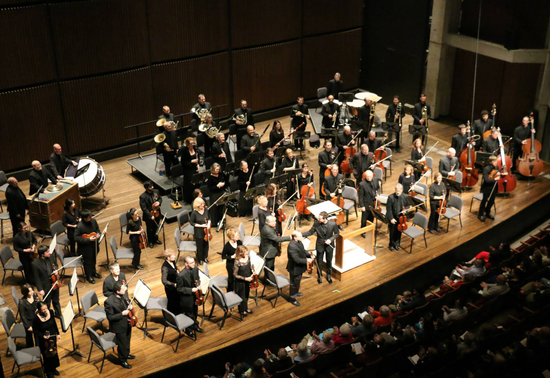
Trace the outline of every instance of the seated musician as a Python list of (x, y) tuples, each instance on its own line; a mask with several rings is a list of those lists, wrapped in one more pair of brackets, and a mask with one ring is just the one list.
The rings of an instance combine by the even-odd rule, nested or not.
[(368, 169), (370, 169), (373, 162), (373, 153), (369, 152), (369, 148), (367, 144), (362, 144), (359, 152), (355, 154), (352, 160), (353, 173), (357, 181), (361, 181), (363, 173)]
[(162, 107), (163, 112), (158, 118), (158, 119), (162, 119), (163, 118), (167, 121), (174, 122), (174, 114), (170, 112), (170, 107), (166, 105)]
[[(483, 138), (483, 134), (488, 130), (492, 128), (493, 124), (493, 120), (489, 118), (489, 113), (486, 109), (481, 112), (481, 116), (480, 119), (475, 120), (474, 123), (474, 128), (473, 132), (474, 134), (479, 136), (480, 140), (481, 139)], [(477, 149), (478, 150), (483, 146), (479, 145)]]
[(328, 128), (333, 128), (337, 127), (338, 123), (338, 117), (340, 106), (334, 103), (334, 96), (329, 94), (328, 98), (328, 102), (323, 105), (321, 115), (323, 116), (322, 123), (323, 127)]
[(460, 125), (459, 126), (459, 133), (453, 136), (451, 146), (453, 148), (459, 153), (465, 148), (466, 148), (468, 141), (468, 136), (466, 135), (467, 129), (466, 125), (462, 124)]
[(41, 186), (43, 187), (41, 191), (42, 193), (48, 185), (48, 179), (53, 185), (57, 184), (57, 180), (48, 170), (42, 169), (42, 164), (37, 160), (33, 160), (32, 165), (33, 169), (31, 171), (29, 175), (29, 179), (30, 185), (29, 194), (32, 195), (38, 192)]
[(54, 176), (58, 179), (63, 179), (66, 168), (71, 164), (76, 167), (78, 164), (77, 162), (66, 157), (62, 153), (62, 147), (58, 144), (53, 144), (53, 152), (50, 156), (50, 167), (52, 171)]
[(308, 107), (304, 102), (304, 98), (301, 96), (297, 98), (297, 103), (291, 107), (291, 111), (290, 115), (291, 119), (291, 132), (301, 125), (299, 124), (306, 123), (302, 126), (295, 132), (294, 137), (294, 144), (296, 149), (300, 150), (304, 150), (303, 138), (305, 131), (307, 127), (307, 122), (310, 117)]
[(482, 151), (486, 153), (497, 154), (500, 152), (499, 146), (498, 135), (499, 137), (499, 132), (497, 128), (493, 128), (491, 131), (491, 135), (484, 140), (483, 143)]
[[(411, 160), (415, 162), (418, 162), (424, 164), (426, 163), (425, 152), (426, 152), (424, 147), (420, 138), (413, 140), (413, 146), (411, 152)], [(422, 172), (417, 171), (415, 171), (415, 177), (417, 181), (420, 177)]]
[(242, 137), (241, 142), (240, 148), (247, 154), (257, 151), (261, 151), (261, 143), (259, 135), (255, 132), (255, 128), (252, 124), (246, 127), (247, 133)]
[[(359, 198), (359, 206), (362, 212), (361, 223), (361, 227), (365, 227), (367, 225), (367, 221), (373, 221), (374, 217), (371, 211), (371, 209), (376, 201), (377, 192), (379, 189), (379, 181), (373, 179), (374, 175), (371, 170), (367, 170), (365, 174), (365, 179), (360, 182), (359, 187), (358, 200)], [(364, 232), (361, 237), (366, 238), (366, 234)]]
[(345, 156), (344, 154), (347, 149), (354, 147), (356, 143), (351, 132), (351, 127), (347, 125), (343, 127), (343, 131), (337, 137), (336, 141), (336, 145), (340, 154), (339, 157), (339, 164), (343, 161)]
[[(211, 156), (211, 151), (214, 143), (215, 135), (217, 135), (217, 132), (214, 136), (210, 136), (209, 134), (204, 133), (203, 135), (205, 156)], [(213, 128), (217, 129), (218, 127), (215, 122), (214, 122), (211, 114), (209, 114), (205, 117), (204, 122), (204, 130), (208, 130), (212, 128)]]
[[(414, 105), (414, 109), (413, 118), (414, 118), (413, 125), (420, 125), (427, 126), (427, 121), (431, 116), (431, 107), (426, 102), (427, 96), (424, 94), (420, 94), (420, 101)], [(422, 135), (418, 133), (413, 134), (413, 139), (417, 139), (421, 136), (423, 145), (426, 141), (426, 134)], [(427, 111), (424, 113), (424, 109)]]
[[(308, 166), (305, 162), (302, 166), (302, 170), (298, 176), (298, 191), (300, 196), (301, 194), (302, 188), (305, 186), (310, 188), (309, 191), (310, 196), (315, 197), (314, 178), (313, 171), (308, 169)], [(306, 220), (310, 220), (310, 215), (305, 215)]]
[(429, 189), (430, 207), (430, 215), (428, 225), (428, 231), (432, 234), (436, 234), (442, 231), (439, 226), (440, 214), (437, 212), (440, 200), (443, 200), (446, 196), (446, 189), (445, 185), (442, 181), (442, 175), (439, 171), (435, 176), (435, 180), (432, 184)]
[[(399, 123), (401, 118), (401, 124), (405, 114), (405, 108), (401, 105), (400, 101), (399, 96), (395, 95), (393, 97), (392, 103), (388, 106), (386, 114), (386, 123)], [(396, 148), (397, 152), (400, 152), (400, 134), (401, 130), (399, 129), (395, 134), (396, 144)], [(393, 132), (388, 132), (388, 139), (391, 140), (393, 139)]]
[(163, 156), (166, 173), (167, 177), (171, 177), (171, 167), (178, 163), (177, 155), (178, 149), (178, 144), (176, 130), (173, 130), (173, 122), (167, 122), (163, 125), (163, 129), (162, 133), (165, 137), (164, 141), (157, 145), (157, 154), (162, 154)]
[(324, 190), (326, 194), (327, 199), (330, 199), (336, 197), (343, 192), (342, 191), (341, 186), (338, 190), (339, 185), (343, 179), (343, 175), (339, 173), (339, 168), (337, 165), (333, 165), (331, 170), (331, 174), (325, 178), (324, 186)]
[(367, 140), (364, 142), (368, 145), (369, 151), (373, 151), (373, 155), (383, 144), (383, 143), (382, 139), (376, 137), (376, 132), (374, 131), (370, 131)]
[(440, 159), (439, 166), (439, 171), (443, 176), (447, 178), (453, 176), (455, 176), (457, 171), (459, 171), (459, 161), (456, 156), (456, 150), (452, 147), (448, 149), (446, 156)]
[(268, 148), (266, 152), (266, 156), (262, 161), (260, 167), (261, 172), (263, 172), (266, 177), (266, 181), (267, 181), (276, 174), (276, 159), (274, 156), (274, 152), (272, 148)]
[(203, 109), (209, 112), (211, 111), (212, 107), (210, 103), (211, 102), (206, 102), (206, 99), (204, 94), (199, 94), (198, 97), (198, 102), (192, 106), (192, 115), (194, 120), (199, 124), (204, 120), (200, 118), (199, 114), (201, 113), (201, 109)]
[[(247, 101), (243, 99), (241, 102), (241, 108), (235, 109), (233, 119), (235, 123), (239, 129), (243, 129), (250, 125), (254, 126), (255, 124), (253, 115), (251, 109), (247, 105)], [(247, 122), (243, 122), (245, 117)]]
[(273, 128), (269, 136), (270, 147), (273, 148), (277, 143), (284, 144), (284, 142), (280, 142), (285, 138), (284, 131), (282, 128), (281, 122), (277, 120), (273, 122)]
[(233, 159), (230, 150), (228, 142), (226, 142), (225, 138), (225, 134), (221, 133), (218, 133), (216, 139), (212, 147), (212, 156), (215, 162), (219, 164), (224, 171), (227, 164), (233, 162)]
[(344, 81), (340, 80), (341, 76), (340, 73), (336, 72), (333, 79), (330, 80), (327, 86), (327, 95), (329, 96), (331, 95), (336, 98), (338, 97), (339, 93), (343, 91), (343, 82)]

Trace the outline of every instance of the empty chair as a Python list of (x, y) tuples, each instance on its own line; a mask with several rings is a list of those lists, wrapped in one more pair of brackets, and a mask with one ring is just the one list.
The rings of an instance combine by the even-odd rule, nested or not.
[(144, 309), (144, 323), (146, 324), (147, 320), (147, 316), (149, 311), (160, 310), (167, 309), (168, 299), (167, 297), (149, 297), (149, 298)]
[(390, 177), (393, 173), (392, 158), (391, 159), (392, 153), (392, 152), (391, 148), (387, 147), (385, 147), (386, 154), (387, 156), (385, 157), (389, 157), (388, 159), (383, 161), (382, 163), (384, 167), (384, 178), (386, 181), (388, 169), (390, 172)]
[(461, 197), (460, 197), (453, 194), (449, 197), (447, 208), (445, 214), (443, 214), (445, 218), (447, 218), (448, 221), (447, 230), (448, 233), (450, 220), (458, 216), (459, 218), (460, 224), (462, 229), (462, 227), (461, 214), (463, 205), (463, 201)]
[[(221, 289), (213, 285), (211, 289), (213, 297), (213, 301), (212, 308), (210, 313), (209, 318), (212, 319), (213, 312), (216, 305), (222, 309), (224, 313), (220, 326), (220, 330), (222, 329), (225, 323), (226, 318), (231, 315), (230, 310), (238, 306), (242, 302), (242, 298), (234, 292), (229, 292), (224, 294)], [(243, 319), (242, 314), (238, 320), (242, 321)]]
[(22, 338), (26, 338), (26, 334), (25, 329), (23, 323), (15, 323), (15, 318), (11, 309), (7, 308), (2, 318), (2, 324), (7, 336), (11, 337), (13, 339)]
[[(277, 294), (276, 294), (274, 303), (272, 305), (273, 309), (275, 307), (279, 296), (282, 295), (282, 289), (290, 285), (290, 280), (285, 276), (281, 274), (276, 274), (270, 269), (264, 266), (264, 273), (266, 282), (271, 286), (277, 289)], [(268, 285), (264, 285), (264, 288), (260, 297), (264, 297), (264, 293), (267, 286)]]
[(320, 106), (316, 108), (316, 112), (321, 106), (322, 108), (323, 103), (327, 98), (328, 90), (326, 87), (321, 87), (317, 89), (317, 96)]
[[(474, 199), (475, 200), (482, 201), (483, 197), (483, 193), (480, 192), (472, 196), (470, 207), (470, 212), (472, 212), (472, 207)], [(496, 215), (497, 210), (496, 205), (496, 200), (493, 204), (493, 207)]]
[(29, 348), (25, 348), (20, 350), (16, 350), (16, 345), (13, 339), (8, 335), (8, 348), (14, 359), (14, 364), (12, 368), (12, 373), (16, 364), (18, 368), (16, 375), (16, 378), (19, 374), (21, 366), (22, 366), (38, 362), (40, 362), (43, 373), (44, 376), (45, 374), (42, 362), (40, 349), (38, 346)]
[(256, 225), (260, 226), (259, 225), (259, 205), (254, 205), (252, 209), (252, 213), (253, 219), (251, 220), (253, 223), (253, 225), (251, 233), (254, 234), (254, 230)]
[(197, 250), (196, 242), (194, 241), (182, 241), (181, 238), (181, 234), (179, 230), (180, 229), (176, 229), (174, 233), (175, 242), (178, 249), (178, 253), (176, 261), (179, 261), (180, 253), (183, 252), (191, 252), (196, 254)]
[(403, 233), (411, 238), (410, 253), (412, 253), (412, 249), (413, 243), (415, 238), (423, 235), (425, 243), (427, 249), (426, 232), (428, 222), (428, 218), (423, 214), (417, 212), (413, 219), (412, 225), (407, 228)]
[(194, 234), (194, 228), (193, 226), (189, 224), (189, 211), (187, 210), (183, 210), (177, 215), (178, 227), (180, 231), (181, 232), (188, 235), (189, 236), (193, 236)]
[[(0, 213), (0, 242), (2, 242), (3, 241), (4, 233), (3, 227), (4, 223), (4, 221), (8, 221), (10, 218), (9, 219), (9, 215), (7, 212), (4, 212)], [(13, 230), (12, 230), (12, 235), (15, 235), (17, 231)], [(0, 203), (1, 205), (1, 200)]]
[[(174, 353), (176, 353), (179, 346), (179, 342), (182, 335), (182, 331), (191, 326), (194, 325), (194, 320), (183, 314), (175, 315), (166, 309), (162, 309), (165, 324), (161, 341), (162, 344), (165, 334), (166, 328), (169, 327), (175, 329), (178, 333), (177, 343), (175, 348)], [(193, 332), (193, 337), (190, 336), (191, 339), (195, 341), (197, 340), (196, 332)]]
[(103, 352), (102, 364), (99, 372), (101, 375), (107, 351), (112, 348), (113, 350), (117, 346), (115, 333), (111, 332), (101, 335), (101, 336), (90, 327), (87, 327), (89, 338), (90, 336), (91, 345), (89, 354), (88, 359), (89, 364), (92, 351), (94, 345)]
[(241, 221), (238, 228), (240, 237), (243, 244), (244, 245), (248, 246), (249, 248), (254, 246), (259, 247), (260, 245), (260, 237), (258, 236), (246, 236), (245, 233), (245, 228), (243, 223)]
[(350, 210), (354, 208), (355, 210), (356, 218), (358, 215), (357, 204), (358, 198), (358, 194), (356, 189), (352, 187), (348, 186), (344, 186), (342, 192), (342, 197), (344, 200), (344, 206), (343, 210), (346, 215), (346, 225), (350, 224), (349, 223), (349, 216)]
[(430, 156), (426, 156), (426, 161), (425, 163), (428, 168), (428, 170), (426, 174), (425, 175), (426, 181), (426, 185), (428, 182), (428, 177), (430, 177), (433, 182), (433, 158)]
[[(82, 331), (84, 331), (86, 324), (87, 319), (91, 319), (99, 322), (103, 328), (102, 322), (106, 319), (106, 315), (105, 308), (99, 305), (97, 295), (95, 291), (91, 290), (84, 295), (81, 299), (81, 304), (83, 313), (84, 321), (83, 327)], [(94, 307), (94, 305), (98, 305)]]
[(176, 190), (178, 200), (180, 200), (179, 195), (180, 191), (178, 190), (184, 186), (183, 167), (181, 164), (177, 164), (171, 167), (171, 174), (170, 178), (172, 182), (171, 192), (171, 196)]
[(115, 262), (118, 262), (118, 260), (125, 259), (133, 260), (134, 256), (134, 253), (132, 249), (128, 248), (118, 248), (115, 237), (111, 235), (110, 242), (110, 246), (113, 253), (114, 258)]
[(373, 173), (374, 175), (373, 180), (378, 180), (379, 187), (380, 189), (379, 193), (383, 193), (382, 185), (383, 179), (383, 172), (381, 168), (380, 167), (376, 167), (373, 169)]
[(463, 175), (462, 171), (459, 170), (455, 172), (455, 181), (462, 183), (463, 179)]
[(127, 225), (128, 221), (126, 214), (127, 213), (123, 213), (119, 215), (120, 231), (121, 235), (120, 236), (120, 240), (119, 244), (122, 245), (122, 239), (123, 233), (127, 233), (126, 230)]
[(5, 276), (7, 271), (11, 271), (13, 276), (13, 271), (18, 271), (22, 273), (23, 279), (25, 279), (24, 271), (23, 270), (23, 266), (19, 259), (15, 259), (12, 252), (11, 248), (8, 246), (4, 246), (0, 251), (0, 260), (2, 264), (4, 273), (2, 281), (2, 285), (4, 284)]
[(17, 309), (17, 311), (14, 319), (18, 319), (17, 318), (19, 314), (19, 305), (20, 299), (19, 294), (15, 286), (12, 286), (11, 290), (12, 298), (13, 299)]
[(416, 194), (414, 197), (424, 202), (424, 207), (425, 205), (427, 209), (427, 203), (429, 196), (429, 192), (428, 185), (420, 182), (416, 182), (413, 186), (413, 190), (414, 190)]
[(59, 220), (50, 225), (51, 234), (57, 236), (56, 241), (57, 245), (59, 245), (66, 249), (67, 249), (70, 244), (70, 242), (66, 233), (66, 229), (61, 220)]
[(61, 272), (61, 276), (62, 278), (65, 274), (66, 269), (74, 269), (81, 268), (82, 272), (82, 275), (84, 275), (83, 260), (80, 256), (72, 257), (65, 257), (63, 250), (59, 245), (56, 249), (57, 256), (60, 262), (60, 266), (64, 266)]
[[(213, 284), (219, 288), (227, 288), (228, 286), (228, 277), (226, 276), (217, 275), (213, 277), (212, 276), (209, 285), (210, 288)], [(207, 263), (203, 263), (203, 272), (208, 276), (210, 276), (208, 265)]]

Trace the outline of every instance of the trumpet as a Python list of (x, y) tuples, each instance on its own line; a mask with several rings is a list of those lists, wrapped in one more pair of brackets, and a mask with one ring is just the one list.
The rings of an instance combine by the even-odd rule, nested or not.
[(397, 106), (397, 111), (396, 118), (398, 118), (398, 122), (400, 129), (402, 126), (402, 118), (401, 114), (402, 110), (402, 104), (400, 101)]
[(376, 102), (372, 102), (370, 112), (370, 117), (372, 118), (372, 122), (371, 127), (376, 127), (376, 123), (375, 110)]
[[(293, 109), (293, 113), (298, 116), (301, 117), (306, 117), (306, 115), (301, 112), (301, 111), (297, 109)], [(297, 115), (298, 112), (300, 112), (300, 115)]]
[(246, 125), (247, 123), (247, 115), (246, 113), (244, 114), (236, 115), (235, 113), (231, 119), (231, 120), (235, 121), (237, 124), (242, 125)]

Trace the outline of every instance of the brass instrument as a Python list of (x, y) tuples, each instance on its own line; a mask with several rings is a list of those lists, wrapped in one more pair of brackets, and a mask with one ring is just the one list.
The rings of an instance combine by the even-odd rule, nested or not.
[(167, 136), (163, 133), (159, 133), (161, 134), (157, 134), (154, 138), (155, 143), (161, 143), (165, 141), (166, 137)]
[(204, 122), (205, 119), (209, 117), (212, 117), (212, 115), (208, 109), (204, 108), (194, 108), (193, 111), (201, 121), (202, 122)]
[(335, 128), (337, 116), (337, 111), (335, 111), (333, 115), (333, 126), (331, 127)]
[(221, 125), (220, 128), (216, 128), (215, 126), (210, 126), (205, 132), (206, 135), (210, 138), (215, 138), (221, 129)]
[(307, 116), (303, 113), (300, 114), (302, 115), (297, 115), (297, 112), (301, 112), (301, 111), (297, 109), (293, 109), (293, 112), (296, 116), (301, 117), (305, 117)]
[(156, 126), (159, 127), (163, 127), (166, 122), (166, 119), (165, 118), (161, 118), (157, 121)]
[(236, 122), (242, 122), (239, 124), (244, 125), (248, 124), (247, 123), (247, 114), (245, 113), (246, 114), (235, 115), (235, 113), (231, 119), (232, 120)]
[(371, 119), (372, 117), (372, 121), (371, 128), (372, 128), (376, 127), (376, 123), (375, 110), (376, 102), (372, 102), (371, 106), (370, 115)]
[(426, 127), (426, 132), (428, 129), (428, 118), (427, 109), (427, 105), (426, 105), (422, 107), (422, 118), (424, 121), (423, 125)]
[(401, 116), (402, 108), (402, 104), (400, 101), (397, 106), (397, 112), (396, 117), (398, 118), (398, 122), (400, 129), (402, 126), (402, 114)]

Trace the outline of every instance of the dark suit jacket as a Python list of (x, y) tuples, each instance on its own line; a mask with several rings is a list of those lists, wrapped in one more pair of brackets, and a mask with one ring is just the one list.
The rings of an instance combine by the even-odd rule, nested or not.
[(461, 152), (466, 146), (467, 144), (467, 135), (462, 135), (459, 133), (455, 135), (454, 135), (452, 139), (451, 147), (455, 149), (458, 156)]
[(248, 108), (243, 112), (244, 111), (240, 108), (234, 110), (236, 111), (234, 112), (235, 116), (241, 115), (245, 113), (246, 113), (247, 117), (247, 123), (244, 125), (238, 125), (239, 128), (246, 128), (246, 126), (251, 125), (255, 126), (254, 118), (252, 112), (253, 111), (249, 108)]
[(309, 252), (306, 251), (302, 242), (298, 242), (294, 240), (291, 240), (288, 246), (287, 252), (288, 254), (288, 261), (286, 269), (293, 275), (297, 275), (301, 274), (307, 270), (307, 260), (310, 256)]
[(450, 160), (447, 156), (440, 158), (439, 167), (439, 171), (443, 176), (444, 177), (448, 177), (448, 175), (452, 167), (454, 172), (458, 171), (459, 167), (460, 164), (458, 159), (456, 156), (451, 159)]
[(361, 151), (359, 151), (353, 156), (352, 160), (352, 164), (353, 172), (355, 176), (359, 176), (363, 174), (365, 171), (369, 169), (370, 165), (372, 165), (372, 160), (373, 156), (372, 152), (370, 152), (365, 156), (363, 155)]
[(327, 86), (327, 98), (329, 95), (333, 95), (335, 99), (339, 99), (338, 98), (339, 93), (343, 91), (343, 82), (344, 81), (340, 80), (337, 82), (333, 79), (331, 80), (330, 80)]
[[(395, 115), (399, 112), (397, 112), (397, 106), (392, 103), (388, 106), (386, 114), (386, 122), (397, 122), (399, 121), (395, 119)], [(405, 116), (405, 110), (403, 105), (401, 108), (400, 115), (401, 113), (401, 118), (402, 120)]]
[(259, 138), (259, 134), (255, 134), (252, 136), (248, 135), (250, 134), (246, 134), (242, 136), (240, 148), (246, 153), (250, 153), (251, 147), (255, 146), (255, 152), (261, 151), (261, 142), (262, 141), (258, 142)]
[(48, 178), (53, 184), (57, 184), (57, 179), (46, 169), (42, 168), (41, 172), (33, 169), (30, 173), (29, 178), (30, 185), (29, 194), (32, 195), (39, 191), (40, 186), (43, 186), (43, 189), (48, 186)]
[(196, 267), (191, 270), (185, 268), (181, 270), (176, 279), (177, 291), (180, 296), (180, 303), (183, 311), (188, 313), (193, 312), (193, 308), (195, 305), (195, 296), (192, 290), (195, 286), (195, 281), (200, 281), (199, 277), (198, 268)]
[[(216, 162), (225, 167), (226, 161), (227, 158), (227, 163), (233, 162), (232, 157), (230, 151), (229, 146), (227, 142), (225, 142), (221, 146), (217, 140), (213, 145), (212, 148), (211, 153)], [(225, 152), (226, 158), (220, 157), (218, 156), (220, 155)]]
[(403, 210), (403, 206), (406, 208), (410, 207), (409, 199), (407, 194), (403, 193), (398, 197), (394, 194), (389, 195), (386, 207), (386, 218), (390, 221), (393, 219), (398, 220), (400, 214), (399, 213)]
[(204, 105), (201, 105), (201, 104), (197, 102), (192, 108), (194, 110), (193, 113), (193, 118), (200, 123), (200, 119), (195, 112), (196, 111), (202, 108), (202, 109), (206, 109), (210, 111), (211, 111), (212, 107), (210, 102), (205, 102)]
[[(87, 253), (91, 253), (95, 252), (95, 244), (100, 240), (98, 239), (94, 242), (87, 238), (81, 236), (85, 234), (89, 234), (94, 232), (99, 233), (101, 232), (99, 228), (98, 224), (96, 220), (92, 218), (91, 222), (87, 223), (83, 221), (79, 222), (75, 230), (75, 239), (78, 244), (78, 254)], [(99, 252), (99, 244), (97, 247), (97, 252)]]
[(38, 291), (43, 290), (46, 294), (52, 286), (51, 276), (53, 271), (53, 259), (49, 258), (37, 258), (32, 263), (32, 268), (35, 281)]
[[(330, 194), (335, 192), (339, 184), (340, 180), (344, 180), (342, 174), (338, 174), (335, 178), (331, 173), (330, 175), (325, 177), (325, 192), (327, 196), (330, 196)], [(338, 193), (335, 194), (338, 195)]]
[(72, 163), (72, 160), (68, 158), (61, 154), (59, 155), (54, 152), (50, 155), (50, 167), (55, 177), (60, 176), (64, 176), (64, 173), (68, 165)]
[[(25, 213), (28, 208), (28, 203), (26, 198), (20, 187), (14, 187), (8, 184), (5, 194), (7, 202), (7, 209), (11, 217), (15, 218), (14, 217), (18, 215), (25, 218)], [(16, 230), (13, 231), (16, 232)]]
[(418, 103), (417, 102), (414, 106), (414, 111), (413, 116), (414, 120), (413, 124), (420, 125), (420, 119), (422, 119), (422, 110), (423, 106), (427, 106), (427, 113), (428, 119), (431, 118), (431, 109), (430, 105)]
[(104, 303), (106, 313), (109, 324), (109, 328), (111, 332), (118, 333), (125, 333), (129, 325), (129, 318), (126, 314), (124, 317), (121, 313), (126, 310), (128, 307), (123, 298), (120, 298), (114, 294), (109, 296)]
[(381, 146), (383, 145), (382, 139), (374, 137), (376, 138), (373, 140), (368, 139), (370, 138), (365, 139), (364, 143), (368, 145), (369, 149), (369, 152), (372, 153)]
[(483, 133), (488, 130), (493, 126), (493, 120), (488, 118), (487, 122), (485, 122), (481, 119), (479, 119), (474, 121), (473, 134), (483, 136)]
[[(110, 297), (114, 293), (113, 289), (116, 282), (113, 277), (110, 273), (105, 279), (103, 283), (103, 294), (106, 298)], [(120, 271), (119, 280), (119, 281), (124, 280), (126, 281), (126, 277), (124, 273)], [(128, 299), (128, 294), (126, 293), (124, 298)]]
[(332, 244), (339, 235), (339, 229), (336, 222), (329, 220), (326, 225), (322, 224), (316, 219), (314, 223), (310, 230), (302, 234), (305, 238), (314, 234), (317, 234), (316, 249), (320, 249), (324, 244), (325, 246), (325, 240), (330, 239)]
[[(291, 127), (294, 128), (298, 127), (302, 122), (305, 122), (305, 125), (300, 128), (297, 132), (299, 133), (305, 131), (307, 127), (307, 123), (308, 119), (305, 115), (309, 114), (308, 110), (308, 106), (306, 104), (300, 105), (296, 104), (291, 107), (291, 109), (290, 116), (292, 120), (291, 121)], [(296, 116), (296, 111), (299, 111), (304, 115), (303, 117), (299, 116)]]
[[(153, 189), (153, 193), (151, 193), (145, 192), (140, 195), (139, 199), (140, 207), (144, 215), (144, 217), (147, 216), (149, 220), (152, 208), (153, 203), (157, 201), (161, 204), (162, 203), (162, 199), (157, 189)], [(156, 195), (156, 201), (155, 198), (155, 193)]]
[(376, 192), (379, 188), (378, 180), (374, 178), (371, 182), (365, 181), (367, 180), (362, 180), (359, 185), (359, 207), (363, 207), (368, 208), (373, 206), (376, 195)]
[[(340, 106), (335, 103), (329, 104), (331, 103), (327, 103), (322, 106), (322, 111), (321, 113), (323, 117), (322, 123), (324, 127), (332, 128), (334, 123), (334, 118), (329, 118), (328, 115), (334, 115), (334, 113), (336, 113), (338, 118)], [(336, 120), (336, 128), (338, 125), (338, 120)]]
[(498, 138), (493, 140), (492, 136), (490, 136), (484, 140), (482, 146), (484, 147), (482, 148), (483, 152), (487, 152), (497, 154), (500, 152), (499, 147), (499, 143)]
[(328, 152), (325, 150), (321, 151), (318, 155), (318, 162), (322, 176), (323, 178), (324, 176), (324, 172), (327, 168), (327, 166), (332, 164), (337, 154), (335, 150), (334, 149), (330, 151), (332, 152)]
[(259, 253), (261, 257), (272, 259), (276, 257), (278, 252), (278, 244), (284, 242), (289, 241), (290, 237), (286, 236), (278, 237), (276, 230), (272, 227), (267, 224), (261, 229), (261, 240), (260, 249)]

